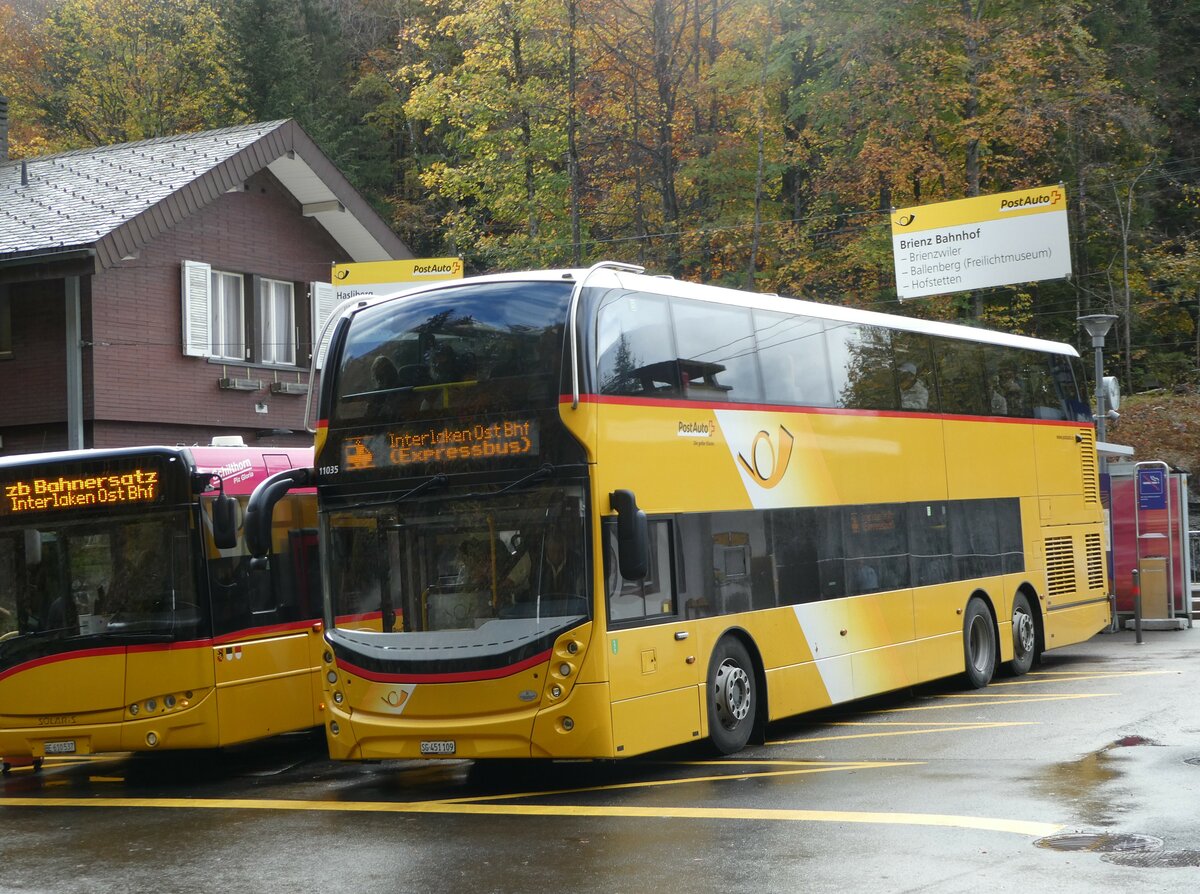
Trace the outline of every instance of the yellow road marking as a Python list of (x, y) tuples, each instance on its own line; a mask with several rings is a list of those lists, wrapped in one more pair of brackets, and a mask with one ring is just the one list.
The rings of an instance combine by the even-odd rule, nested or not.
[(435, 803), (477, 803), (490, 801), (553, 796), (563, 794), (574, 794), (601, 791), (648, 788), (676, 785), (811, 774), (866, 769), (873, 769), (921, 765), (921, 761), (904, 761), (884, 762), (872, 761), (850, 762), (813, 762), (794, 762), (803, 766), (798, 769), (742, 773), (663, 780), (650, 780), (574, 788), (502, 794), (487, 796), (469, 796), (460, 798), (440, 799)]
[(989, 692), (946, 693), (931, 695), (930, 698), (943, 699), (998, 699), (1034, 702), (1041, 701), (1049, 701), (1065, 698), (1079, 698), (1110, 697), (1119, 694), (1106, 692), (1096, 693), (1040, 692), (1021, 693), (1007, 692)]
[(756, 808), (654, 807), (622, 806), (475, 804), (436, 802), (353, 802), (264, 799), (92, 798), (81, 800), (58, 798), (4, 798), (0, 803), (7, 807), (144, 808), (181, 809), (223, 809), (493, 816), (623, 818), (669, 818), (673, 819), (812, 822), (923, 826), (981, 830), (1039, 837), (1054, 834), (1063, 828), (1062, 824), (972, 816), (936, 814)]
[[(1131, 677), (1136, 677), (1171, 674), (1175, 671), (1153, 671), (1105, 672), (1059, 671), (1034, 672), (1025, 677), (1014, 680), (989, 683), (989, 688), (994, 688), (1030, 685), (1041, 685), (1060, 682), (1075, 682), (1093, 680), (1104, 680)], [(1028, 679), (1031, 677), (1038, 677), (1043, 679)]]
[[(791, 745), (857, 739), (902, 736), (974, 730), (1027, 725), (1039, 725), (1035, 722), (987, 722), (965, 723), (953, 725), (939, 725), (935, 728), (902, 730), (815, 737), (773, 741), (767, 743), (772, 746)], [(878, 725), (883, 727), (884, 723), (876, 724), (864, 723), (865, 726)], [(894, 766), (903, 764), (889, 764)]]
[(984, 695), (978, 694), (946, 695), (933, 697), (940, 699), (977, 699), (951, 704), (937, 704), (888, 709), (869, 713), (876, 714), (889, 714), (922, 711), (958, 709), (976, 707), (992, 707), (1011, 704), (1037, 704), (1060, 700), (1068, 700), (1113, 697), (1116, 693), (1097, 693), (1093, 694), (1067, 694), (1038, 697), (1000, 694)]

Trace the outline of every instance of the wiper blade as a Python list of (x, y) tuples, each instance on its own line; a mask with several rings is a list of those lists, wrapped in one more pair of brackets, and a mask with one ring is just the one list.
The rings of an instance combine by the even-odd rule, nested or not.
[(469, 494), (466, 496), (472, 498), (479, 497), (496, 497), (528, 485), (542, 481), (554, 475), (557, 468), (552, 464), (547, 462), (531, 473), (511, 483), (496, 491)]
[(431, 478), (396, 498), (397, 501), (403, 501), (411, 498), (421, 493), (434, 488), (441, 488), (447, 486), (448, 482), (446, 474), (438, 473)]
[(445, 474), (439, 473), (399, 496), (388, 494), (376, 500), (362, 500), (343, 507), (348, 510), (370, 508), (390, 505), (410, 499), (423, 492), (448, 486), (448, 479)]

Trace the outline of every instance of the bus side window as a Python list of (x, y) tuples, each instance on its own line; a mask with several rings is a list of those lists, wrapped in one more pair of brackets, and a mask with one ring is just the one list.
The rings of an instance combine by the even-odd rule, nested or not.
[(1062, 412), (1062, 418), (1082, 422), (1093, 422), (1090, 400), (1080, 395), (1086, 391), (1081, 363), (1078, 359), (1062, 355), (1050, 355), (1048, 359), (1050, 364)]
[(755, 348), (750, 309), (673, 298), (671, 303), (682, 373), (685, 397), (696, 400), (757, 402), (762, 399), (755, 354)]
[(618, 570), (617, 553), (617, 530), (615, 518), (605, 518), (603, 524), (605, 585), (610, 620), (659, 619), (674, 616), (676, 612), (675, 585), (673, 578), (672, 524), (670, 519), (649, 519), (650, 562), (648, 575), (644, 580), (630, 581), (623, 578)]
[(899, 405), (901, 409), (916, 411), (937, 411), (940, 405), (936, 395), (930, 342), (927, 336), (901, 331), (892, 332), (892, 362), (899, 392)]
[(779, 404), (827, 407), (834, 406), (834, 393), (830, 375), (824, 323), (818, 319), (755, 309), (753, 313), (758, 358), (766, 401)]
[(849, 508), (843, 511), (843, 539), (846, 555), (848, 596), (909, 587), (909, 548), (904, 507), (897, 504), (882, 504)]
[(18, 585), (16, 544), (12, 538), (6, 537), (0, 540), (0, 637), (16, 631), (18, 627), (18, 613), (16, 601), (16, 594)]
[(598, 391), (602, 394), (677, 397), (681, 388), (678, 359), (671, 326), (668, 304), (665, 297), (614, 291), (602, 300), (597, 324)]
[(773, 557), (780, 602), (784, 604), (806, 603), (821, 600), (818, 555), (818, 509), (778, 509), (767, 511), (769, 539), (768, 549)]
[(971, 342), (947, 339), (939, 342), (937, 354), (938, 358), (938, 387), (941, 398), (941, 410), (946, 413), (973, 415), (989, 415), (990, 407), (980, 346)]
[(927, 503), (909, 503), (907, 507), (908, 518), (907, 522), (911, 584), (915, 587), (935, 585), (954, 580), (947, 504), (943, 502)]
[(1061, 399), (1056, 389), (1049, 364), (1050, 358), (1043, 354), (1028, 353), (1025, 369), (1025, 377), (1029, 386), (1032, 418), (1059, 420), (1066, 418)]
[(893, 371), (889, 332), (879, 327), (850, 324), (834, 324), (827, 329), (833, 385), (839, 406), (856, 409), (894, 410), (900, 407), (896, 379)]

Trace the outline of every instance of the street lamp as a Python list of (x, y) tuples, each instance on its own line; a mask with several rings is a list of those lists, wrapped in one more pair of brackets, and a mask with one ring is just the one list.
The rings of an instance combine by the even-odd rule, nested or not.
[(1103, 370), (1103, 349), (1106, 335), (1118, 317), (1110, 314), (1092, 314), (1077, 318), (1092, 339), (1092, 343), (1095, 353), (1096, 418), (1097, 426), (1097, 443), (1106, 442), (1106, 415)]

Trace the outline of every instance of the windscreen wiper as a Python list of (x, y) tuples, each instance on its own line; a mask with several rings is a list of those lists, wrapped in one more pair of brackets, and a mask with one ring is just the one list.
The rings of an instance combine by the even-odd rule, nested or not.
[(445, 474), (439, 473), (408, 491), (398, 496), (388, 495), (376, 500), (367, 500), (356, 502), (343, 508), (347, 509), (359, 509), (390, 505), (407, 500), (423, 492), (447, 486), (449, 480)]
[(547, 461), (535, 471), (507, 485), (496, 491), (467, 494), (466, 498), (473, 498), (496, 497), (525, 486), (542, 481), (556, 474), (556, 467)]
[(438, 473), (431, 478), (401, 495), (395, 500), (399, 501), (403, 501), (414, 497), (424, 491), (447, 486), (448, 482), (446, 474)]

